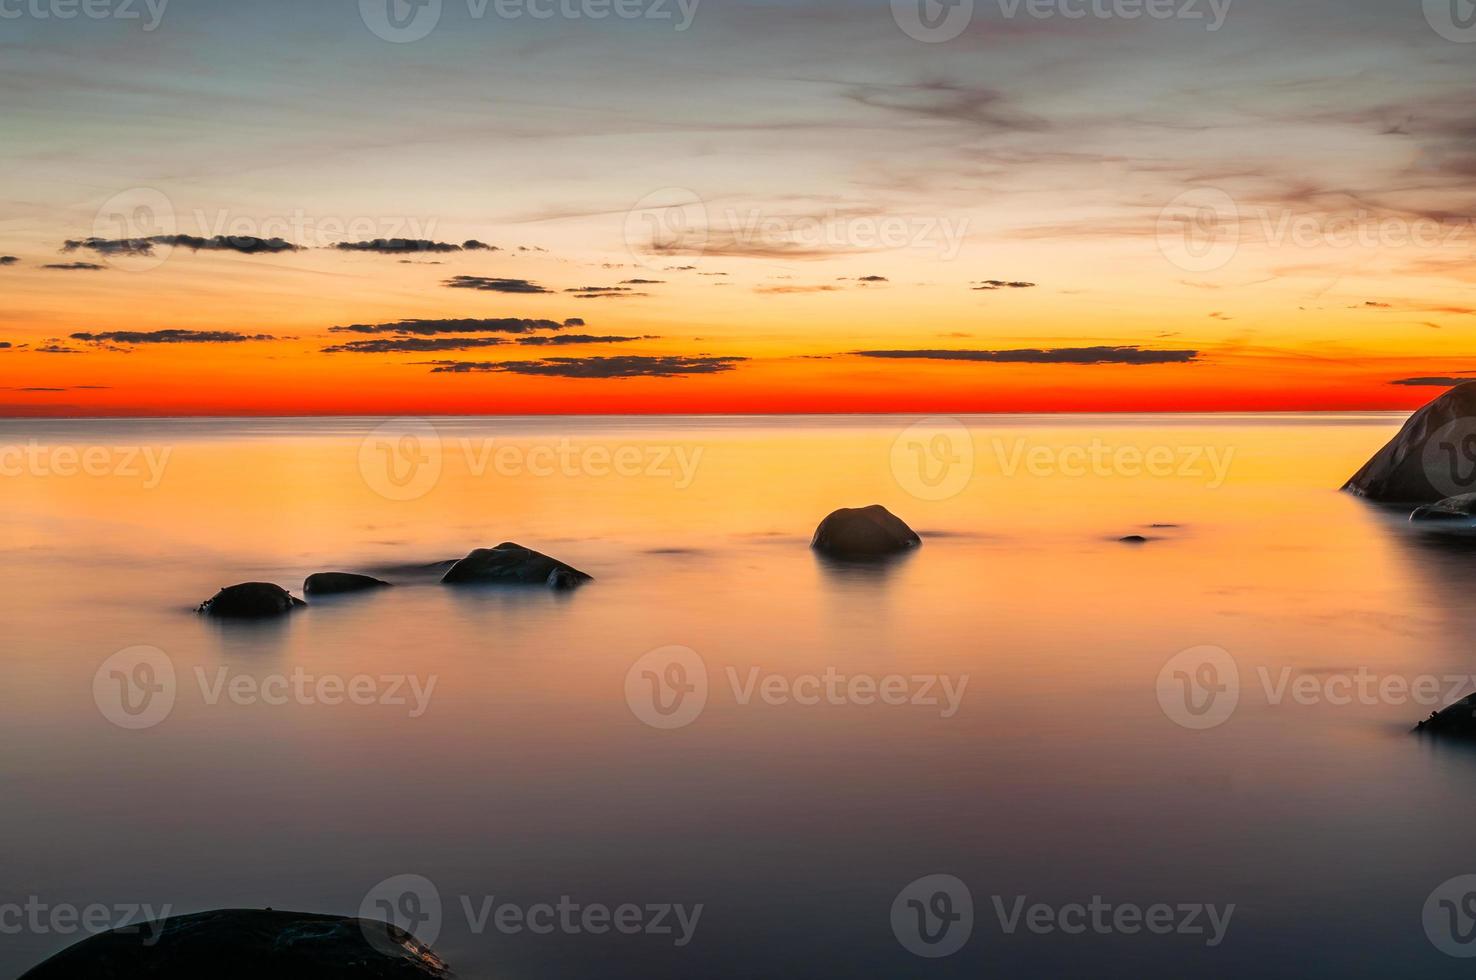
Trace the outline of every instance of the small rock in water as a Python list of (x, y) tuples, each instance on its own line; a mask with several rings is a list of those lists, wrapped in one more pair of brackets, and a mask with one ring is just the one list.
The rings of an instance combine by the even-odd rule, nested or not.
[(1415, 731), (1422, 733), (1467, 737), (1476, 736), (1476, 694), (1471, 694), (1437, 712), (1432, 712), (1430, 716), (1416, 725)]
[(1424, 505), (1415, 509), (1408, 519), (1412, 522), (1426, 522), (1468, 520), (1476, 517), (1476, 492), (1446, 498), (1436, 503)]
[(304, 584), (304, 593), (310, 595), (329, 595), (362, 591), (389, 586), (388, 582), (370, 576), (353, 573), (326, 572), (309, 575)]
[(591, 576), (551, 557), (510, 542), (506, 542), (491, 549), (478, 549), (454, 564), (441, 580), (448, 584), (481, 584), (544, 585), (556, 589), (571, 589), (593, 580)]
[(828, 515), (820, 524), (814, 534), (811, 545), (814, 550), (833, 557), (851, 560), (860, 560), (881, 558), (909, 551), (920, 546), (922, 538), (904, 522), (879, 504), (861, 508), (843, 508)]
[(75, 980), (79, 978), (150, 978), (154, 980), (199, 980), (206, 977), (233, 980), (262, 977), (309, 978), (316, 980), (446, 980), (453, 976), (446, 964), (427, 946), (396, 926), (372, 920), (266, 909), (216, 911), (171, 917), (98, 934), (72, 945), (23, 975), (23, 980)]
[(1144, 536), (1135, 534), (1122, 537), (1118, 540), (1122, 543), (1140, 544), (1147, 543), (1149, 539)]
[(197, 612), (216, 618), (235, 618), (244, 619), (267, 618), (286, 614), (306, 604), (278, 586), (270, 583), (245, 583), (224, 588), (198, 607)]

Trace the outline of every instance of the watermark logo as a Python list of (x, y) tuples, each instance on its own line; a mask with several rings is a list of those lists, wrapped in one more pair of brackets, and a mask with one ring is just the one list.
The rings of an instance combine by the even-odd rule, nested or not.
[(693, 191), (678, 187), (668, 187), (651, 192), (636, 202), (626, 214), (623, 226), (623, 237), (628, 253), (637, 264), (651, 271), (659, 271), (667, 265), (672, 255), (680, 254), (688, 265), (700, 257), (708, 244), (709, 217), (705, 201)]
[(93, 681), (93, 695), (96, 706), (105, 719), (124, 730), (139, 730), (151, 728), (163, 722), (173, 710), (177, 692), (176, 674), (172, 660), (160, 649), (149, 646), (135, 646), (117, 652), (104, 661), (95, 673)]
[(358, 917), (366, 923), (383, 923), (393, 928), (388, 934), (377, 929), (363, 927), (363, 933), (370, 943), (385, 952), (401, 952), (394, 940), (394, 930), (398, 930), (426, 946), (433, 945), (442, 930), (443, 916), (441, 896), (435, 884), (423, 875), (401, 874), (384, 880), (372, 888), (361, 902)]
[(1425, 445), (1422, 457), (1422, 464), (1428, 482), (1446, 497), (1476, 492), (1476, 417), (1461, 417), (1447, 423), (1435, 432)]
[(891, 5), (894, 20), (904, 33), (915, 40), (925, 43), (943, 43), (959, 37), (968, 27), (972, 21), (975, 9), (975, 0), (892, 0)]
[(383, 40), (393, 43), (407, 43), (421, 40), (430, 34), (438, 25), (442, 14), (443, 0), (359, 0), (360, 16), (371, 32)]
[(972, 435), (966, 426), (957, 419), (934, 417), (921, 420), (905, 429), (893, 443), (890, 460), (892, 473), (899, 486), (913, 496), (925, 501), (942, 501), (956, 496), (968, 486), (974, 474), (975, 453)]
[(1476, 873), (1452, 877), (1434, 889), (1427, 898), (1423, 908), (1422, 920), (1425, 933), (1432, 944), (1444, 954), (1458, 958), (1476, 957)]
[(130, 272), (144, 272), (156, 268), (167, 261), (174, 248), (168, 244), (152, 244), (149, 239), (169, 237), (177, 233), (178, 221), (172, 201), (162, 191), (147, 187), (133, 187), (115, 194), (101, 205), (94, 216), (92, 231), (94, 239), (112, 244), (100, 254), (110, 267)]
[(628, 671), (625, 682), (626, 701), (635, 717), (650, 727), (666, 730), (682, 729), (696, 721), (705, 708), (708, 696), (708, 673), (701, 656), (694, 650), (681, 646), (668, 646), (650, 652), (639, 659)]
[(1241, 237), (1239, 210), (1234, 199), (1225, 191), (1215, 188), (1197, 188), (1178, 195), (1163, 208), (1157, 221), (1156, 238), (1159, 251), (1175, 266), (1190, 272), (1205, 273), (1223, 268), (1233, 260), (1239, 248)]
[(443, 469), (443, 446), (438, 432), (431, 423), (423, 419), (402, 418), (389, 421), (379, 426), (366, 436), (360, 445), (358, 460), (361, 476), (370, 489), (389, 500), (402, 502), (415, 500), (425, 496), (438, 484)]
[(1462, 44), (1476, 43), (1476, 0), (1424, 0), (1423, 6), (1426, 19), (1433, 29), (1445, 39)]
[(1157, 695), (1160, 706), (1167, 717), (1182, 727), (1193, 730), (1206, 730), (1219, 726), (1229, 719), (1238, 704), (1240, 693), (1240, 678), (1238, 664), (1228, 651), (1216, 646), (1205, 645), (1184, 650), (1168, 660), (1160, 671), (1157, 681)]
[(966, 884), (954, 875), (934, 874), (917, 879), (903, 888), (894, 900), (891, 909), (892, 930), (898, 942), (911, 953), (924, 958), (943, 958), (958, 952), (969, 940), (974, 926), (974, 912), (972, 894)]

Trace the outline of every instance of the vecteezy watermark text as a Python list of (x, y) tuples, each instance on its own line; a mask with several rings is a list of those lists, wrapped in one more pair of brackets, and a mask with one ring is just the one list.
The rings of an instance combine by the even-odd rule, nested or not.
[(172, 452), (172, 447), (137, 446), (84, 446), (45, 444), (33, 439), (24, 444), (0, 445), (0, 477), (13, 478), (28, 476), (41, 478), (106, 477), (140, 481), (145, 489), (154, 489), (161, 483)]
[(1083, 445), (1034, 444), (1024, 437), (1011, 440), (992, 438), (993, 455), (1003, 476), (1013, 477), (1022, 473), (1035, 478), (1140, 477), (1203, 480), (1208, 488), (1217, 489), (1225, 483), (1235, 455), (1234, 446), (1158, 445), (1147, 447), (1131, 444), (1115, 445), (1096, 437)]
[(89, 20), (115, 20), (126, 21), (147, 20), (142, 26), (144, 32), (154, 32), (160, 25), (171, 0), (0, 0), (0, 20), (15, 20), (22, 19), (70, 21), (80, 17)]
[(1454, 703), (1476, 691), (1476, 674), (1427, 674), (1409, 675), (1382, 673), (1361, 666), (1353, 670), (1301, 671), (1291, 666), (1256, 665), (1251, 672), (1257, 684), (1243, 681), (1239, 661), (1224, 648), (1207, 645), (1183, 650), (1165, 663), (1158, 677), (1157, 692), (1161, 708), (1170, 719), (1182, 727), (1197, 730), (1213, 729), (1227, 721), (1250, 690), (1259, 689), (1263, 704), (1271, 707), (1328, 705), (1333, 707), (1386, 705), (1436, 707)]
[[(611, 19), (631, 21), (642, 20), (670, 26), (675, 32), (685, 32), (691, 27), (702, 0), (464, 0), (467, 17), (473, 21), (481, 21), (491, 15), (500, 20), (545, 22), (557, 19), (600, 21)], [(439, 24), (445, 8), (444, 0), (359, 0), (360, 15), (364, 23), (375, 36), (392, 43), (409, 43), (428, 37)]]
[(164, 921), (171, 914), (172, 906), (167, 904), (155, 909), (152, 905), (127, 903), (111, 904), (93, 903), (81, 906), (70, 903), (52, 903), (33, 895), (20, 902), (0, 902), (0, 935), (72, 935), (83, 933), (94, 935), (111, 931), (127, 934), (144, 934), (143, 945), (151, 947), (159, 941)]
[[(1030, 900), (1029, 895), (992, 895), (988, 901), (1002, 935), (1025, 933), (1036, 935), (1169, 935), (1202, 937), (1206, 947), (1218, 947), (1225, 939), (1236, 905), (1198, 902), (1157, 902), (1144, 905), (1132, 902), (1112, 902), (1097, 894), (1086, 900), (1055, 904)], [(971, 891), (961, 879), (947, 874), (931, 874), (909, 883), (896, 895), (891, 908), (892, 929), (897, 941), (908, 951), (925, 958), (940, 958), (954, 954), (965, 946), (975, 928), (975, 902)]]
[[(1217, 32), (1226, 22), (1233, 0), (993, 0), (1001, 19), (1012, 20), (1023, 16), (1038, 20), (1058, 19), (1072, 21), (1088, 19), (1137, 21), (1142, 19), (1204, 22), (1206, 31)], [(891, 0), (893, 18), (904, 33), (916, 40), (928, 43), (939, 43), (952, 40), (963, 34), (975, 18), (977, 8), (986, 5), (975, 0)]]
[(505, 441), (493, 438), (443, 439), (434, 424), (424, 419), (396, 419), (377, 427), (361, 442), (358, 459), (361, 475), (369, 488), (389, 500), (410, 501), (427, 495), (439, 482), (448, 457), (460, 459), (468, 475), (478, 479), (490, 476), (505, 478), (643, 478), (670, 482), (680, 491), (692, 486), (704, 454), (704, 446), (634, 442), (616, 444), (576, 441), (564, 436), (550, 442)]
[[(757, 703), (768, 707), (861, 706), (915, 707), (936, 711), (941, 718), (950, 719), (960, 710), (969, 680), (969, 675), (911, 674), (878, 675), (843, 671), (832, 665), (817, 673), (783, 674), (751, 665), (742, 668), (728, 664), (721, 672), (735, 705), (746, 707)], [(707, 666), (699, 654), (688, 647), (674, 646), (653, 650), (636, 661), (626, 674), (625, 697), (634, 716), (651, 727), (668, 730), (684, 727), (697, 720), (708, 702), (710, 682)]]
[[(287, 705), (335, 707), (346, 706), (376, 706), (405, 710), (410, 718), (421, 718), (428, 709), (438, 681), (438, 675), (384, 674), (353, 674), (313, 673), (298, 665), (289, 672), (275, 672), (261, 676), (237, 672), (224, 665), (211, 670), (197, 665), (192, 672), (201, 703), (213, 707), (221, 705), (282, 707)], [(93, 699), (102, 716), (119, 727), (131, 730), (149, 729), (163, 722), (171, 713), (182, 690), (172, 658), (156, 647), (138, 646), (119, 651), (101, 664), (93, 677)]]
[[(579, 900), (565, 893), (555, 901), (517, 901), (491, 894), (458, 894), (455, 905), (463, 917), (464, 928), (475, 937), (491, 933), (502, 935), (613, 935), (657, 937), (679, 949), (691, 944), (704, 911), (703, 903), (645, 902), (609, 903)], [(437, 886), (423, 875), (405, 874), (386, 879), (373, 887), (360, 903), (360, 919), (392, 925), (430, 946), (445, 929), (446, 905)]]

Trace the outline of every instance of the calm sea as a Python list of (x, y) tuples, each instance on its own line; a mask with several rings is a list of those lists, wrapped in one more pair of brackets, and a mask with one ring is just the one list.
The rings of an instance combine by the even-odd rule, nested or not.
[[(0, 780), (0, 975), (14, 975), (83, 936), (65, 909), (113, 924), (135, 909), (257, 907), (401, 916), (465, 977), (1451, 977), (1468, 975), (1472, 919), (1473, 832), (1476, 752), (1408, 734), (1414, 721), (1472, 688), (1476, 551), (1430, 538), (1336, 488), (1400, 426), (1399, 415), (341, 420), (0, 421), (5, 675)], [(215, 624), (190, 611), (222, 585), (261, 579), (293, 589), (320, 570), (374, 571), (397, 588), (321, 601), (273, 625)], [(451, 589), (424, 566), (505, 541), (536, 547), (596, 576), (580, 591)], [(919, 552), (881, 569), (826, 565), (807, 549), (814, 526), (831, 509), (880, 502), (925, 536)]]

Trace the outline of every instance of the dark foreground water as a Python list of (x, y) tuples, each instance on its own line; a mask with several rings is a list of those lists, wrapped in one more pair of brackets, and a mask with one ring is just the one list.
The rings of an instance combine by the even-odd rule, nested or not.
[[(0, 423), (5, 661), (0, 777), (0, 974), (10, 975), (135, 910), (265, 907), (396, 916), (430, 940), (463, 977), (1465, 977), (1475, 950), (1471, 875), (1476, 753), (1408, 735), (1411, 723), (1472, 688), (1476, 551), (1428, 539), (1335, 489), (1400, 423), (1377, 415), (1093, 418), (843, 419), (341, 421)], [(319, 602), (273, 626), (218, 625), (189, 611), (223, 584), (267, 579), (298, 590), (308, 572), (374, 569), (398, 588)], [(413, 567), (507, 540), (548, 551), (598, 578), (579, 592), (453, 590)], [(920, 553), (885, 569), (834, 568), (808, 552), (808, 534), (831, 508), (882, 502), (926, 536)]]

